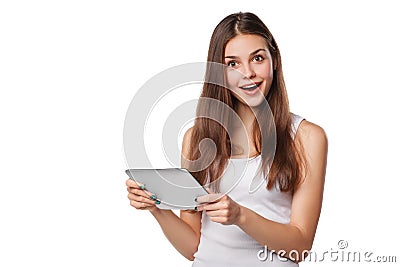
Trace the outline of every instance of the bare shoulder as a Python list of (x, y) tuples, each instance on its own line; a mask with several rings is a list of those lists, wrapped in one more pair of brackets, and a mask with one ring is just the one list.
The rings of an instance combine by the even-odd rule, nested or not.
[[(326, 166), (327, 162), (328, 146), (328, 140), (327, 135), (324, 129), (320, 126), (307, 120), (303, 120), (300, 124), (295, 138), (300, 143), (303, 150), (305, 154), (306, 159), (309, 170), (320, 170), (316, 172), (324, 173)], [(325, 175), (318, 175), (314, 177), (322, 177)]]
[(308, 170), (305, 175), (307, 181), (323, 181), (325, 176), (325, 171), (327, 163), (328, 145), (328, 141), (327, 136), (324, 129), (318, 125), (304, 119), (300, 124), (295, 138), (299, 141), (305, 154)]
[(185, 158), (189, 158), (189, 152), (191, 139), (193, 132), (193, 127), (191, 127), (185, 132), (182, 143), (182, 154)]
[(190, 141), (192, 138), (193, 131), (193, 127), (190, 127), (185, 133), (183, 137), (182, 146), (182, 155), (183, 153), (186, 157), (189, 151), (190, 145)]
[(190, 127), (185, 133), (184, 135), (183, 142), (190, 142), (191, 137), (193, 132), (193, 127)]
[(327, 135), (324, 129), (320, 126), (312, 122), (305, 120), (303, 120), (300, 124), (296, 134), (296, 138), (305, 146), (311, 145), (312, 144), (320, 146), (323, 145), (323, 146), (327, 146), (328, 140)]

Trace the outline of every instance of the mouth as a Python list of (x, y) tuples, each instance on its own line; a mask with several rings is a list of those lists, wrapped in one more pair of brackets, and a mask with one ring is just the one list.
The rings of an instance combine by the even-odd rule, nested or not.
[(255, 90), (259, 88), (259, 86), (263, 83), (261, 82), (257, 82), (259, 83), (254, 83), (238, 87), (241, 89), (245, 91), (249, 91), (250, 92)]

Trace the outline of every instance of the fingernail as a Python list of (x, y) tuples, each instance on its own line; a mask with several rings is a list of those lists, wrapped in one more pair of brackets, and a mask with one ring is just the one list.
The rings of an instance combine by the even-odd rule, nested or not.
[(144, 189), (145, 189), (144, 185), (140, 185), (139, 188), (143, 190)]
[(156, 204), (160, 204), (161, 203), (158, 199), (156, 202)]
[(194, 207), (194, 210), (197, 211), (198, 210), (197, 207)]
[(196, 202), (197, 202), (197, 197), (193, 200)]
[(153, 200), (157, 199), (156, 198), (155, 194), (154, 196), (153, 194), (150, 198)]

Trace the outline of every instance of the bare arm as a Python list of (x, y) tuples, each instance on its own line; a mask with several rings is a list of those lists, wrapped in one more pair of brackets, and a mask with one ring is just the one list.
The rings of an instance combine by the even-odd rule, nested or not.
[(224, 196), (221, 200), (215, 203), (206, 205), (198, 210), (206, 210), (207, 215), (211, 216), (211, 220), (225, 224), (235, 224), (261, 244), (266, 245), (269, 249), (277, 252), (284, 251), (288, 253), (292, 250), (297, 251), (301, 257), (303, 251), (307, 251), (311, 249), (317, 226), (321, 209), (326, 166), (327, 156), (327, 139), (324, 130), (316, 125), (306, 121), (300, 124), (298, 132), (296, 136), (303, 145), (308, 163), (308, 171), (305, 175), (303, 181), (295, 191), (293, 196), (291, 217), (289, 224), (282, 224), (267, 219), (249, 209), (239, 205), (231, 200), (228, 196)]
[(200, 222), (200, 213), (197, 212), (189, 215), (189, 212), (181, 211), (181, 218), (178, 217), (173, 211), (169, 210), (164, 210), (158, 209), (151, 212), (160, 225), (165, 235), (170, 242), (183, 256), (192, 261), (194, 258), (193, 254), (197, 251), (197, 246), (198, 248), (200, 234), (191, 227), (197, 224), (197, 221)]

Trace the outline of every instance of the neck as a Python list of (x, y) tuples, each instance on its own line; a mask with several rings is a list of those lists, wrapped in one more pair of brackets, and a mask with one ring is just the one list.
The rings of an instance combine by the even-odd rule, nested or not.
[(247, 105), (241, 103), (237, 103), (236, 107), (236, 111), (241, 120), (242, 121), (234, 121), (232, 124), (233, 127), (232, 136), (230, 136), (234, 151), (232, 155), (243, 157), (250, 157), (257, 154), (257, 152), (253, 138), (253, 123), (255, 119), (255, 115), (253, 113), (252, 108)]
[(240, 102), (238, 104), (237, 113), (238, 115), (241, 119), (246, 129), (246, 130), (250, 132), (252, 128), (252, 125), (255, 119), (255, 116), (251, 108), (247, 105), (245, 105)]

